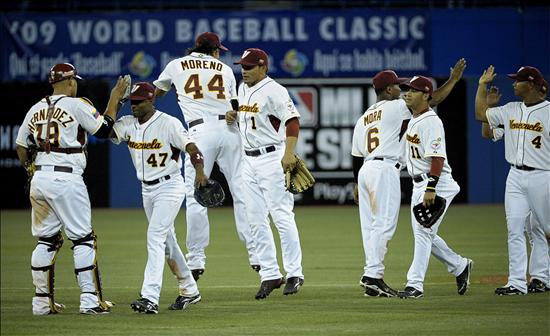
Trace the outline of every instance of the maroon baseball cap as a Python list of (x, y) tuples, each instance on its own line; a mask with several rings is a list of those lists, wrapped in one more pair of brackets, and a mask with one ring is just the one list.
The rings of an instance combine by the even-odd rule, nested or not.
[(53, 66), (50, 70), (48, 78), (51, 84), (67, 79), (74, 77), (78, 79), (82, 79), (77, 73), (76, 68), (72, 64), (68, 63), (60, 63)]
[(427, 77), (421, 76), (414, 76), (409, 82), (401, 84), (403, 87), (410, 88), (426, 93), (427, 93), (431, 96), (433, 92), (433, 86), (431, 81)]
[(533, 83), (541, 88), (544, 93), (548, 90), (548, 84), (544, 78), (541, 73), (537, 68), (529, 66), (523, 66), (514, 74), (508, 74), (508, 77), (513, 79), (517, 81), (529, 81)]
[(385, 88), (390, 85), (398, 84), (402, 84), (408, 80), (407, 78), (399, 78), (396, 73), (392, 70), (385, 70), (376, 74), (373, 78), (373, 85), (376, 91), (377, 90), (381, 90)]
[(230, 50), (229, 49), (222, 45), (220, 41), (220, 39), (218, 35), (212, 32), (205, 32), (196, 37), (195, 43), (197, 46), (207, 44), (214, 46), (222, 50), (226, 51)]
[(155, 87), (151, 84), (147, 82), (138, 82), (133, 85), (131, 90), (130, 97), (129, 95), (130, 100), (140, 101), (145, 100), (153, 100), (154, 97)]
[(263, 66), (263, 65), (268, 66), (268, 56), (263, 50), (256, 48), (250, 48), (245, 50), (240, 60), (233, 64), (239, 64), (249, 66), (254, 66), (258, 65)]

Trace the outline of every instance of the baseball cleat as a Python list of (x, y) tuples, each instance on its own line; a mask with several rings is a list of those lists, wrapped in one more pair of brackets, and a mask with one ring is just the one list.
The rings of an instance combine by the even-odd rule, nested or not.
[(256, 300), (265, 299), (273, 290), (281, 287), (285, 282), (284, 278), (280, 278), (278, 279), (266, 280), (261, 282), (260, 288), (255, 297)]
[(398, 292), (398, 297), (401, 298), (405, 299), (410, 298), (416, 299), (424, 297), (423, 296), (423, 292), (420, 291), (412, 287), (405, 287), (404, 291), (402, 291)]
[(154, 314), (158, 314), (159, 310), (158, 305), (149, 300), (145, 298), (141, 297), (132, 303), (130, 305), (133, 310), (139, 312), (139, 313)]
[(193, 269), (195, 270), (191, 270), (192, 274), (193, 277), (195, 281), (198, 281), (200, 277), (204, 274), (205, 270), (203, 269)]
[(253, 264), (255, 265), (251, 265), (251, 267), (255, 272), (259, 272), (261, 270), (261, 266), (257, 264)]
[(528, 294), (521, 291), (513, 286), (506, 286), (504, 287), (500, 287), (495, 289), (495, 294), (499, 296), (504, 296), (519, 295), (523, 295)]
[(285, 295), (289, 295), (296, 294), (304, 283), (304, 279), (297, 277), (291, 277), (287, 279), (286, 284), (283, 290), (283, 294)]
[(541, 293), (545, 292), (550, 291), (550, 288), (541, 281), (537, 279), (532, 279), (528, 286), (528, 292), (533, 293)]
[(393, 297), (398, 295), (397, 291), (388, 286), (382, 279), (378, 279), (372, 278), (365, 276), (363, 276), (360, 281), (360, 285), (365, 288), (365, 296), (382, 297)]
[(177, 297), (174, 304), (170, 305), (168, 309), (171, 310), (185, 310), (189, 305), (199, 303), (202, 299), (199, 293), (197, 295), (190, 297), (185, 296), (181, 296), (181, 295)]
[(467, 264), (465, 268), (461, 274), (456, 277), (457, 291), (459, 295), (464, 295), (468, 289), (470, 284), (470, 278), (471, 272), (473, 268), (473, 262), (471, 259), (467, 259)]
[(80, 314), (89, 315), (96, 315), (109, 314), (111, 311), (110, 307), (96, 306), (97, 307), (90, 308), (86, 308), (80, 309)]

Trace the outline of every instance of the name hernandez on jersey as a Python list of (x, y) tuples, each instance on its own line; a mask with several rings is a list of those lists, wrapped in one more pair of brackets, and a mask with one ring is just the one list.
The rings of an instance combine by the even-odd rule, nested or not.
[(232, 69), (221, 61), (209, 55), (194, 52), (189, 55), (171, 61), (160, 74), (158, 79), (153, 82), (155, 86), (164, 91), (170, 91), (172, 85), (175, 86), (180, 108), (184, 115), (186, 122), (190, 122), (197, 119), (208, 117), (216, 117), (220, 114), (224, 114), (231, 109), (229, 100), (237, 95), (236, 81)]
[(136, 172), (137, 178), (141, 181), (151, 181), (167, 175), (180, 174), (182, 165), (180, 158), (180, 152), (185, 150), (186, 146), (192, 142), (187, 132), (180, 121), (176, 118), (157, 110), (147, 122), (140, 125), (136, 117), (130, 116), (126, 116), (122, 117), (116, 121), (113, 128), (116, 137), (111, 139), (116, 145), (123, 141), (127, 142), (128, 147)]
[(405, 134), (406, 146), (407, 167), (408, 173), (412, 176), (429, 173), (431, 168), (431, 157), (440, 157), (445, 158), (442, 173), (451, 174), (451, 168), (447, 160), (446, 149), (445, 134), (442, 121), (432, 109), (416, 117), (413, 117), (409, 123)]
[(244, 148), (248, 150), (273, 145), (280, 145), (284, 140), (284, 136), (279, 133), (279, 125), (285, 125), (287, 121), (293, 118), (300, 118), (300, 115), (293, 102), (287, 90), (281, 85), (269, 77), (267, 77), (262, 80), (252, 87), (248, 87), (244, 82), (239, 87), (239, 109), (238, 124), (242, 136)]
[[(34, 143), (38, 144), (44, 141), (49, 141), (51, 146), (62, 148), (81, 148), (87, 145), (87, 133), (95, 134), (103, 123), (103, 118), (88, 99), (71, 97), (63, 95), (50, 96), (51, 102), (55, 104), (53, 113), (47, 131), (48, 119), (48, 104), (45, 98), (41, 100), (29, 109), (19, 130), (16, 143), (25, 148), (29, 147), (28, 138), (32, 138)], [(84, 153), (69, 154), (53, 152), (48, 153), (38, 152), (35, 163), (39, 165), (55, 165), (68, 166), (84, 170), (86, 166), (86, 158)]]
[(550, 170), (550, 102), (546, 101), (529, 107), (522, 102), (512, 102), (502, 106), (487, 109), (486, 115), (490, 125), (493, 129), (503, 128), (504, 132), (505, 148), (505, 157), (508, 163), (519, 166), (527, 166), (538, 169), (545, 170)]
[(401, 129), (402, 122), (411, 118), (411, 115), (403, 99), (397, 99), (389, 101), (384, 100), (376, 103), (367, 109), (361, 117), (357, 121), (353, 132), (352, 151), (352, 155), (358, 157), (364, 157), (367, 161), (376, 157), (382, 157), (395, 160), (399, 160), (404, 150), (401, 143), (399, 136)]

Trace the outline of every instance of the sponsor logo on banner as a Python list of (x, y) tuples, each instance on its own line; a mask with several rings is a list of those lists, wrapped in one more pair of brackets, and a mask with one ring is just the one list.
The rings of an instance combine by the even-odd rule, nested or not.
[(317, 125), (318, 118), (317, 95), (317, 90), (312, 87), (291, 87), (287, 89), (296, 107), (300, 114), (300, 125), (306, 127), (313, 127)]
[(300, 52), (295, 49), (290, 49), (292, 50), (287, 51), (281, 63), (282, 69), (287, 72), (291, 74), (292, 76), (297, 77), (301, 75), (304, 71), (309, 62), (307, 56)]
[(154, 57), (145, 53), (144, 51), (140, 51), (134, 55), (129, 65), (130, 72), (133, 74), (142, 78), (148, 78), (151, 74), (156, 65), (156, 62)]

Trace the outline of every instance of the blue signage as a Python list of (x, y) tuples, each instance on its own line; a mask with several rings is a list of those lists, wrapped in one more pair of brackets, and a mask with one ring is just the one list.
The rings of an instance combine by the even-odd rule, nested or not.
[(335, 11), (314, 10), (299, 14), (290, 11), (246, 12), (213, 12), (105, 13), (75, 14), (5, 13), (0, 16), (2, 23), (1, 80), (45, 80), (48, 69), (55, 63), (72, 62), (83, 77), (113, 77), (127, 72), (141, 80), (154, 80), (169, 61), (186, 53), (186, 49), (192, 46), (197, 35), (205, 31), (217, 32), (230, 51), (222, 55), (222, 60), (238, 72), (240, 67), (232, 65), (247, 47), (263, 48), (270, 56), (270, 76), (287, 78), (306, 77), (368, 77), (385, 68), (391, 68), (405, 75), (430, 72), (430, 13), (417, 10), (388, 11), (372, 9), (350, 9)]

